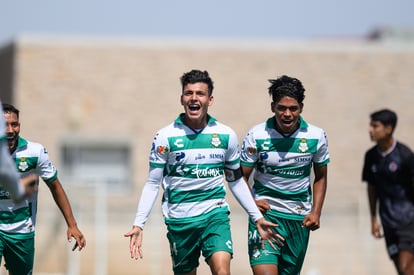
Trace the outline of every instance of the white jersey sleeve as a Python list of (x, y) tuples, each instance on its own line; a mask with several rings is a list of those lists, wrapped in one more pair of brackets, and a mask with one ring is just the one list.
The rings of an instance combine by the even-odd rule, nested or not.
[(230, 190), (231, 190), (234, 196), (242, 207), (243, 207), (248, 214), (251, 219), (255, 222), (259, 219), (263, 217), (263, 216), (257, 207), (248, 187), (246, 183), (243, 178), (241, 178), (237, 180), (229, 183)]
[(42, 178), (44, 182), (49, 183), (53, 181), (57, 178), (57, 170), (50, 160), (48, 154), (47, 150), (40, 144), (36, 144), (39, 146), (35, 149), (40, 151), (39, 152), (39, 156), (37, 168), (37, 174)]
[(317, 151), (315, 155), (313, 157), (313, 162), (317, 165), (322, 165), (326, 164), (330, 157), (329, 156), (328, 143), (326, 134), (322, 129), (321, 131), (321, 135), (319, 139), (317, 147)]
[(148, 177), (143, 189), (139, 202), (135, 218), (133, 225), (137, 226), (143, 229), (147, 219), (158, 196), (160, 186), (163, 175), (163, 168), (158, 168), (150, 167)]
[(257, 150), (258, 152), (257, 147), (254, 135), (254, 131), (252, 128), (246, 135), (244, 139), (242, 144), (241, 155), (241, 161), (242, 165), (249, 166), (253, 166), (256, 162), (258, 159)]
[(238, 137), (234, 131), (230, 129), (229, 132), (229, 141), (228, 150), (226, 151), (225, 162), (225, 167), (232, 169), (236, 169), (240, 167), (240, 150), (238, 141)]

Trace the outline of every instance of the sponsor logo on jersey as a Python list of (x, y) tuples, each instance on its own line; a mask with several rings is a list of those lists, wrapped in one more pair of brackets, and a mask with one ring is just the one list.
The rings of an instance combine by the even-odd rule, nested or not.
[(176, 169), (176, 171), (179, 175), (183, 176), (187, 174), (189, 170), (189, 168), (185, 167), (183, 170), (182, 166), (178, 166)]
[(168, 148), (167, 146), (163, 146), (161, 145), (157, 147), (156, 151), (158, 155), (164, 155), (168, 152)]
[(270, 149), (271, 142), (267, 140), (268, 141), (263, 142), (263, 144), (261, 146), (263, 151), (269, 151)]
[(226, 246), (230, 249), (232, 249), (232, 242), (233, 241), (229, 240), (227, 241), (226, 242)]
[(311, 161), (311, 157), (298, 157), (294, 158), (295, 162), (307, 162)]
[(224, 154), (210, 154), (209, 157), (211, 159), (224, 159)]
[(268, 159), (269, 157), (269, 156), (267, 152), (263, 152), (261, 153), (260, 154), (260, 160), (263, 160), (261, 161)]
[(1, 188), (0, 189), (0, 199), (9, 199), (9, 192)]
[(201, 160), (207, 158), (205, 156), (199, 153), (195, 158), (195, 160)]
[(298, 214), (300, 214), (306, 209), (302, 206), (296, 206), (295, 209), (296, 210)]
[(218, 168), (208, 168), (200, 169), (197, 167), (191, 171), (191, 175), (192, 174), (197, 176), (197, 178), (216, 177), (217, 177), (221, 175), (220, 173), (220, 169)]
[(179, 138), (175, 140), (174, 145), (178, 148), (182, 148), (184, 147), (183, 140), (182, 138)]
[(302, 170), (294, 169), (274, 169), (270, 167), (268, 167), (267, 170), (268, 172), (272, 172), (277, 175), (295, 176), (301, 176), (305, 174), (305, 171), (301, 169)]
[(246, 150), (249, 155), (255, 155), (256, 153), (256, 148), (254, 147), (248, 147), (247, 150)]
[(185, 158), (185, 153), (183, 152), (177, 152), (175, 155), (175, 159), (177, 162)]

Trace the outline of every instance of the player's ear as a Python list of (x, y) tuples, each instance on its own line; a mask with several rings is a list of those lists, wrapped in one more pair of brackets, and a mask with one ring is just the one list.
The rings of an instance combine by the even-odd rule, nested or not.
[(276, 106), (275, 102), (271, 102), (271, 110), (274, 114), (275, 110), (274, 112), (275, 108), (275, 104)]
[(211, 96), (209, 98), (208, 106), (211, 106), (214, 102), (214, 98), (215, 97)]
[(385, 125), (384, 128), (387, 135), (392, 135), (393, 131), (393, 129), (392, 125)]

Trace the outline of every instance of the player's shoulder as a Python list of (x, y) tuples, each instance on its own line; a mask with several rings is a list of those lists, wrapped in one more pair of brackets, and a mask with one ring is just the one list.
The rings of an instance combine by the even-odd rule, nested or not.
[(248, 131), (248, 135), (251, 135), (253, 133), (257, 134), (258, 133), (265, 132), (269, 132), (266, 129), (268, 126), (266, 122), (262, 122), (257, 124), (256, 124), (250, 127), (250, 129)]
[(39, 142), (25, 139), (23, 139), (27, 144), (27, 148), (30, 149), (37, 149), (44, 148), (44, 146), (40, 143)]
[(366, 150), (365, 154), (367, 157), (374, 156), (378, 155), (378, 145), (375, 145), (371, 147)]
[(179, 126), (177, 123), (173, 122), (170, 123), (162, 127), (156, 131), (157, 136), (158, 135), (163, 134), (167, 134), (167, 135), (176, 129), (180, 127)]
[(325, 133), (325, 130), (321, 127), (311, 123), (307, 123), (307, 127), (309, 131), (316, 132), (320, 132), (318, 133), (322, 132)]
[(220, 130), (221, 132), (226, 133), (235, 133), (235, 132), (232, 127), (231, 127), (228, 125), (218, 121), (215, 121), (211, 123), (210, 122), (208, 126), (214, 129)]
[(48, 153), (44, 146), (40, 143), (38, 142), (25, 139), (21, 139), (23, 140), (19, 142), (21, 142), (25, 144), (25, 145), (21, 147), (20, 151), (22, 154), (31, 155), (41, 155), (39, 154), (43, 153), (47, 154)]
[(396, 146), (401, 150), (402, 150), (412, 153), (412, 151), (410, 147), (404, 143), (397, 141)]
[(402, 156), (406, 158), (413, 157), (413, 151), (405, 144), (397, 141), (396, 147), (399, 152)]

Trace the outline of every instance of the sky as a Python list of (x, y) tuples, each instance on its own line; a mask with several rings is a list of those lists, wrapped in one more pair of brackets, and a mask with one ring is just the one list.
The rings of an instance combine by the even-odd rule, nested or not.
[(414, 0), (408, 0), (214, 0), (203, 1), (191, 0), (48, 0), (0, 0), (0, 44), (22, 35), (53, 35), (111, 37), (164, 37), (171, 38), (178, 37), (264, 39), (311, 39), (315, 38), (358, 37), (367, 35), (375, 29), (381, 27), (414, 27)]

